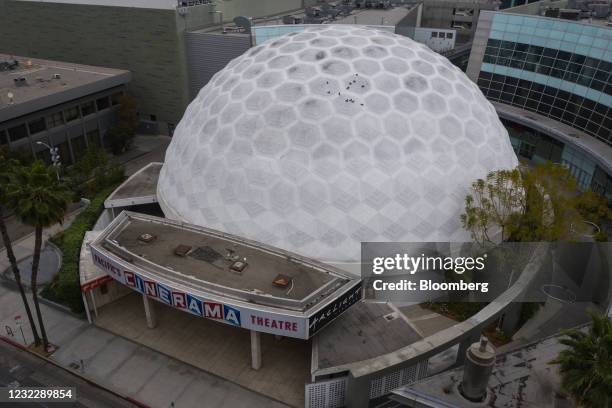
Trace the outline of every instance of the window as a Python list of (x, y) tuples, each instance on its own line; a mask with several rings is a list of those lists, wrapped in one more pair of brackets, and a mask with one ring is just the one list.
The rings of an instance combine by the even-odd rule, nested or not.
[(111, 102), (113, 106), (118, 105), (120, 102), (122, 96), (123, 96), (122, 92), (117, 92), (111, 96)]
[(8, 144), (8, 140), (6, 134), (7, 133), (3, 130), (0, 130), (0, 145), (4, 145)]
[(156, 115), (152, 114), (150, 116), (150, 120), (154, 122), (158, 121), (157, 120), (157, 119)]
[(89, 101), (81, 105), (81, 113), (83, 117), (90, 115), (95, 113), (95, 106), (93, 101)]
[(104, 97), (96, 100), (96, 103), (98, 111), (100, 111), (106, 109), (110, 106), (108, 97)]
[(531, 160), (535, 151), (535, 145), (529, 144), (524, 141), (522, 141), (519, 151), (519, 155), (528, 159)]
[(8, 129), (8, 133), (11, 141), (14, 141), (22, 139), (27, 137), (28, 136), (26, 127), (25, 123), (24, 123)]
[(100, 286), (100, 290), (101, 294), (107, 294), (108, 292), (108, 285), (105, 283)]
[(78, 106), (75, 106), (64, 111), (64, 114), (66, 122), (70, 122), (75, 120), (79, 118), (79, 111)]
[(94, 129), (96, 130), (88, 131), (86, 135), (89, 146), (96, 147), (100, 147), (100, 138), (98, 129)]
[(61, 112), (57, 112), (48, 117), (47, 116), (47, 120), (48, 128), (51, 128), (63, 125), (63, 117)]
[(71, 139), (70, 144), (71, 142), (72, 149), (75, 156), (78, 160), (78, 156), (85, 151), (87, 147), (84, 134), (79, 136)]
[(438, 38), (438, 32), (432, 32), (431, 35), (432, 38)]
[(446, 33), (446, 38), (448, 39), (452, 39), (453, 37), (453, 33)]
[(46, 130), (46, 122), (44, 117), (41, 117), (41, 118), (31, 121), (28, 124), (30, 134), (34, 134), (39, 133), (45, 130)]

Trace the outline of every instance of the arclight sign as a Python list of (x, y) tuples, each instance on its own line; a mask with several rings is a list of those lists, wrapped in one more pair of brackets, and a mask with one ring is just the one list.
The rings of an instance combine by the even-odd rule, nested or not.
[(307, 339), (361, 298), (361, 282), (339, 298), (309, 317), (276, 313), (204, 298), (180, 290), (169, 284), (164, 284), (127, 269), (119, 263), (91, 246), (91, 252), (94, 264), (99, 267), (115, 280), (137, 292), (180, 310), (201, 317), (246, 329), (294, 338)]

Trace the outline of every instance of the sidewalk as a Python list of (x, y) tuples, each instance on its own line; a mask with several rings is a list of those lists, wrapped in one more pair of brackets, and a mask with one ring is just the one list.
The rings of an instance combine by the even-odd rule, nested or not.
[[(202, 371), (138, 344), (108, 332), (60, 310), (41, 304), (41, 307), (50, 341), (60, 348), (50, 357), (64, 366), (71, 366), (96, 383), (155, 408), (168, 408), (173, 401), (176, 408), (206, 407), (225, 407), (229, 408), (250, 407), (285, 407), (283, 405), (251, 391)], [(21, 332), (15, 325), (14, 316), (21, 315), (27, 342), (31, 342), (32, 338), (18, 292), (2, 282), (0, 286), (0, 325), (2, 329), (1, 335), (23, 344)], [(15, 337), (7, 336), (6, 326), (11, 327)]]
[[(93, 382), (154, 408), (168, 408), (173, 402), (175, 408), (207, 407), (216, 408), (281, 408), (286, 406), (261, 395), (134, 342), (87, 323), (87, 321), (60, 309), (41, 303), (41, 308), (50, 342), (60, 348), (49, 357), (63, 366), (73, 369)], [(33, 340), (21, 299), (14, 283), (0, 280), (0, 335), (20, 344), (30, 344)], [(161, 141), (153, 151), (127, 163), (131, 169), (149, 162), (162, 160), (168, 141), (160, 137)], [(12, 244), (19, 261), (32, 255), (34, 244), (34, 235), (30, 234)], [(76, 212), (68, 216), (63, 225), (55, 225), (43, 231), (44, 240), (70, 225), (78, 213)], [(0, 252), (0, 271), (10, 267), (4, 248)], [(14, 321), (16, 315), (22, 316), (23, 334)]]
[[(18, 262), (28, 257), (33, 255), (33, 253), (35, 238), (34, 232), (33, 231), (13, 242), (12, 243), (13, 251)], [(44, 243), (52, 236), (66, 229), (73, 222), (77, 215), (81, 212), (82, 208), (79, 208), (66, 216), (62, 224), (56, 224), (43, 230), (42, 238)], [(6, 254), (6, 249), (0, 237), (0, 242), (2, 242), (2, 246), (0, 249), (0, 274), (11, 266)]]

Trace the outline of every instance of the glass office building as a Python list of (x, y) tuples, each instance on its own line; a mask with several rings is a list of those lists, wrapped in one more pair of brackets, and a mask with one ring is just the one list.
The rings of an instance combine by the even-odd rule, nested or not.
[(522, 107), (556, 119), (583, 131), (612, 145), (612, 82), (610, 78), (612, 71), (612, 28), (602, 27), (550, 18), (495, 13), (491, 31), (486, 47), (478, 84), (489, 99)]
[(612, 197), (612, 84), (612, 27), (608, 27), (605, 19), (590, 18), (576, 21), (541, 16), (554, 8), (567, 8), (567, 2), (543, 1), (502, 11), (482, 11), (467, 71), (469, 77), (477, 83), (482, 91), (494, 104), (500, 116), (508, 128), (512, 143), (518, 155), (533, 162), (550, 161), (567, 165), (583, 188), (591, 188)]

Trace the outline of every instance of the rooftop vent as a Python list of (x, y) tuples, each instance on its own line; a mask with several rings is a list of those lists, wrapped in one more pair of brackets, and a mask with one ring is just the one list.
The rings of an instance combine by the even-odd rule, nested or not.
[(154, 241), (157, 237), (157, 236), (147, 233), (142, 233), (138, 238), (138, 240), (144, 243), (149, 243)]
[(192, 247), (188, 245), (185, 245), (181, 244), (177, 246), (174, 251), (174, 254), (181, 257), (184, 257), (191, 251)]
[(24, 77), (18, 77), (13, 79), (16, 86), (23, 86), (27, 85), (27, 79)]
[(251, 18), (243, 16), (238, 16), (233, 19), (234, 24), (238, 27), (242, 29), (246, 32), (250, 32), (252, 26), (252, 22)]
[(230, 270), (241, 273), (248, 265), (246, 261), (236, 261), (232, 263), (230, 267)]
[(577, 21), (579, 19), (580, 15), (580, 10), (572, 9), (562, 9), (560, 10), (559, 11), (559, 17), (562, 19)]
[(273, 283), (274, 285), (280, 287), (287, 287), (292, 282), (292, 278), (286, 275), (282, 274), (279, 274), (274, 278)]
[(4, 61), (0, 62), (0, 71), (2, 71), (15, 70), (19, 65), (19, 61), (12, 59), (14, 60)]
[(480, 341), (472, 344), (467, 350), (462, 383), (460, 385), (460, 392), (465, 398), (473, 402), (480, 402), (484, 401), (487, 395), (487, 386), (492, 372), (496, 357), (495, 349), (489, 343), (487, 337), (481, 337)]
[(391, 321), (396, 320), (399, 316), (397, 312), (393, 312), (383, 316), (383, 318), (387, 321)]
[(53, 74), (52, 78), (57, 80), (61, 79), (61, 75), (57, 73), (56, 73), (54, 74)]

